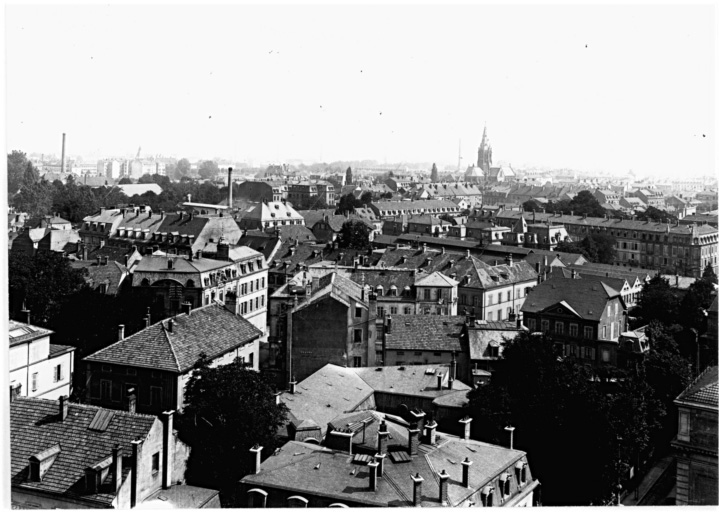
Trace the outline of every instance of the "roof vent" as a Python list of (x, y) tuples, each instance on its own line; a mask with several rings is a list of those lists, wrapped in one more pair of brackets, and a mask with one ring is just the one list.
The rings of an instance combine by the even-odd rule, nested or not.
[(406, 368), (403, 366), (401, 366), (397, 369), (400, 371), (404, 371)]

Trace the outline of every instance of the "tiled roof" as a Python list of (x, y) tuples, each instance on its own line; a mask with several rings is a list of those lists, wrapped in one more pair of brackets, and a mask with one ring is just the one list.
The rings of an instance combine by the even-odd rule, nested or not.
[(54, 344), (49, 344), (49, 353), (48, 358), (53, 358), (64, 353), (74, 351), (75, 351), (77, 347), (64, 345)]
[[(357, 368), (352, 368), (374, 391), (391, 394), (399, 394), (423, 397), (437, 397), (451, 392), (465, 390), (470, 391), (470, 387), (460, 381), (455, 380), (452, 391), (448, 389), (450, 364), (435, 364), (433, 365), (389, 366)], [(443, 390), (437, 389), (437, 381), (440, 372), (443, 376)]]
[(352, 369), (331, 364), (327, 364), (298, 384), (294, 394), (288, 392), (282, 393), (280, 399), (288, 408), (291, 416), (299, 420), (311, 419), (317, 423), (324, 434), (328, 423), (339, 414), (352, 411), (374, 393), (373, 389), (358, 376)]
[(10, 346), (14, 346), (20, 344), (46, 336), (53, 334), (53, 331), (44, 328), (13, 320), (9, 320), (8, 327), (8, 331)]
[(382, 286), (383, 290), (382, 296), (389, 295), (391, 286), (395, 286), (397, 290), (397, 296), (401, 296), (406, 286), (412, 288), (415, 280), (414, 271), (410, 270), (393, 269), (373, 268), (348, 269), (345, 273), (347, 277), (357, 284), (369, 286), (376, 290), (377, 286)]
[(105, 293), (113, 295), (118, 293), (120, 285), (124, 279), (129, 273), (127, 268), (122, 264), (115, 261), (109, 261), (107, 265), (97, 265), (96, 263), (86, 266), (87, 274), (84, 278), (86, 283), (93, 289), (98, 290), (101, 285), (105, 285)]
[(447, 287), (456, 287), (458, 284), (458, 282), (446, 276), (439, 272), (434, 272), (424, 277), (422, 277), (417, 280), (415, 284), (418, 286)]
[[(262, 333), (242, 316), (231, 313), (219, 304), (215, 303), (191, 311), (190, 315), (182, 314), (152, 325), (85, 358), (84, 361), (159, 369), (182, 374), (195, 366), (202, 353), (212, 360), (229, 351), (246, 344), (259, 337)], [(169, 321), (173, 321), (172, 332), (169, 332)]]
[(386, 350), (431, 351), (462, 351), (461, 337), (464, 326), (465, 316), (438, 315), (392, 315), (392, 321), (391, 332), (385, 334)]
[(366, 304), (366, 301), (361, 301), (362, 291), (362, 287), (349, 279), (333, 272), (320, 278), (318, 288), (312, 290), (312, 295), (303, 303), (293, 310), (294, 313), (304, 309), (328, 296), (331, 296), (348, 305), (348, 299), (351, 298), (357, 302)]
[(694, 380), (690, 386), (680, 394), (676, 401), (678, 401), (709, 406), (715, 408), (719, 407), (719, 375), (717, 366), (713, 366), (708, 368)]
[[(122, 468), (129, 468), (129, 457), (132, 452), (131, 442), (136, 439), (146, 439), (157, 417), (121, 411), (112, 411), (112, 417), (103, 432), (87, 429), (101, 408), (93, 406), (69, 403), (67, 419), (59, 421), (59, 401), (19, 397), (10, 403), (10, 418), (11, 480), (13, 487), (17, 486), (30, 492), (37, 491), (96, 501), (108, 507), (116, 495), (103, 486), (100, 493), (88, 495), (85, 490), (85, 469), (112, 455), (115, 444), (120, 444), (124, 460)], [(40, 482), (28, 481), (29, 457), (58, 444), (60, 451)]]
[[(457, 272), (457, 278), (460, 287), (465, 287), (483, 289), (490, 289), (518, 283), (525, 283), (531, 281), (537, 280), (537, 272), (525, 261), (516, 261), (511, 265), (505, 264), (490, 266), (483, 263), (484, 267), (477, 264), (474, 265), (474, 269), (462, 276)], [(444, 271), (445, 274), (457, 271), (453, 267)], [(470, 277), (470, 282), (463, 281), (463, 277)], [(465, 263), (459, 261), (461, 265)]]
[(275, 251), (282, 243), (282, 239), (277, 237), (275, 234), (270, 234), (257, 230), (249, 231), (239, 240), (238, 244), (249, 247), (254, 250), (260, 252), (268, 263), (271, 261), (271, 257)]
[(563, 302), (579, 314), (581, 318), (599, 321), (606, 307), (608, 301), (613, 298), (619, 296), (619, 292), (600, 282), (588, 279), (567, 279), (560, 276), (547, 280), (536, 286), (527, 297), (521, 309), (522, 313), (539, 313), (550, 307)]
[(304, 218), (288, 203), (282, 202), (272, 202), (264, 203), (265, 202), (248, 207), (242, 220), (251, 219), (261, 221), (288, 220), (296, 220)]
[(468, 329), (468, 336), (469, 354), (471, 360), (489, 360), (496, 359), (490, 353), (489, 346), (498, 347), (498, 356), (502, 355), (504, 347), (504, 343), (515, 338), (519, 332), (515, 325), (508, 323), (503, 330), (487, 329)]

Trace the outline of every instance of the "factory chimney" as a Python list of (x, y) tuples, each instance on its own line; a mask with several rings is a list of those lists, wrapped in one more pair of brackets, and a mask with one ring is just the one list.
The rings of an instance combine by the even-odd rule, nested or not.
[(61, 172), (64, 176), (65, 170), (66, 172), (65, 161), (65, 148), (66, 134), (64, 133), (62, 134), (62, 138), (61, 167)]
[(232, 167), (228, 167), (228, 187), (229, 191), (228, 200), (228, 205), (230, 214), (233, 210), (233, 198), (232, 175), (232, 171), (233, 171)]

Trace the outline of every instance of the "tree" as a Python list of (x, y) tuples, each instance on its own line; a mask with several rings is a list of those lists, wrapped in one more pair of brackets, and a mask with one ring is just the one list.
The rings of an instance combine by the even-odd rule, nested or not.
[(185, 158), (178, 161), (175, 167), (174, 171), (174, 175), (176, 179), (181, 179), (184, 177), (188, 177), (190, 173), (191, 167), (190, 161)]
[(719, 284), (719, 281), (716, 274), (713, 269), (712, 265), (708, 262), (702, 274), (702, 280), (714, 285)]
[(119, 180), (118, 184), (121, 185), (129, 184), (133, 184), (133, 182), (131, 178), (127, 177), (124, 177)]
[(368, 191), (363, 192), (360, 196), (359, 200), (362, 205), (367, 205), (371, 204), (372, 200), (372, 192), (368, 190)]
[(25, 171), (29, 162), (26, 157), (26, 153), (16, 150), (14, 150), (7, 155), (8, 190), (9, 195), (17, 192), (22, 184)]
[(437, 163), (433, 163), (431, 171), (431, 182), (435, 183), (439, 182), (439, 177), (438, 170), (436, 164)]
[(668, 280), (663, 278), (658, 273), (647, 283), (643, 287), (639, 295), (637, 315), (642, 318), (643, 323), (647, 324), (654, 320), (670, 325), (676, 323), (679, 304), (679, 300), (676, 294), (672, 289)]
[(286, 421), (287, 409), (284, 404), (276, 404), (272, 388), (263, 375), (248, 368), (237, 358), (233, 363), (211, 368), (206, 360), (199, 361), (185, 388), (185, 407), (177, 419), (177, 428), (181, 439), (191, 447), (186, 476), (189, 484), (220, 489), (223, 506), (236, 506), (234, 495), (238, 481), (253, 470), (254, 459), (249, 451), (254, 445), (262, 446), (264, 457), (271, 455), (279, 445), (276, 435), (279, 429)]
[(70, 175), (67, 179), (67, 184), (57, 181), (53, 183), (53, 210), (64, 218), (74, 223), (81, 222), (83, 218), (91, 214), (99, 209), (98, 201), (91, 188), (87, 186), (78, 186), (75, 182), (74, 176)]
[(648, 206), (644, 212), (640, 211), (636, 213), (636, 218), (641, 221), (662, 222), (660, 223), (675, 222), (677, 219), (677, 217), (663, 210), (658, 209), (652, 206)]
[(32, 217), (41, 217), (47, 215), (50, 211), (52, 203), (52, 185), (44, 179), (40, 180), (37, 172), (31, 162), (28, 162), (24, 174), (20, 192), (14, 197), (13, 202), (18, 211), (22, 211), (27, 213)]
[(355, 209), (363, 206), (362, 202), (357, 199), (352, 193), (340, 197), (340, 198), (336, 212), (337, 214), (342, 215), (346, 213), (354, 213)]
[(543, 208), (542, 207), (537, 201), (533, 199), (529, 199), (522, 204), (522, 207), (525, 212), (529, 212), (533, 211), (537, 212), (541, 210)]
[(48, 251), (40, 251), (34, 257), (21, 253), (11, 252), (9, 256), (9, 265), (8, 269), (10, 301), (9, 301), (11, 316), (22, 319), (19, 314), (23, 304), (31, 313), (31, 319), (33, 324), (46, 327), (57, 317), (63, 304), (69, 296), (80, 289), (85, 282), (81, 271), (72, 268), (68, 260), (64, 258), (62, 254)]
[(338, 243), (340, 248), (361, 249), (359, 250), (370, 248), (370, 240), (371, 228), (363, 222), (358, 220), (349, 220), (343, 224), (340, 232), (338, 236)]
[(590, 233), (584, 237), (581, 241), (562, 241), (557, 244), (555, 251), (562, 252), (581, 254), (591, 262), (609, 264), (613, 263), (616, 258), (616, 247), (615, 249), (616, 240), (609, 234), (601, 233)]
[(352, 168), (348, 167), (346, 171), (345, 180), (345, 185), (349, 185), (353, 184), (353, 179)]
[(210, 180), (217, 176), (219, 174), (220, 170), (216, 162), (208, 160), (201, 163), (198, 169), (199, 176), (203, 179)]
[(587, 216), (598, 217), (602, 217), (606, 214), (606, 210), (601, 205), (591, 192), (587, 190), (582, 190), (574, 198), (570, 200), (567, 206), (569, 208), (569, 212), (564, 212), (567, 213), (572, 212), (576, 215), (581, 215), (586, 214)]

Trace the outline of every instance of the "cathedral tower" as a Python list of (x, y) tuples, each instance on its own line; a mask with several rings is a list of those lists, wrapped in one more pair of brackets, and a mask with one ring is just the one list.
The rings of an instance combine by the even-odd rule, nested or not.
[(481, 143), (478, 152), (478, 157), (477, 166), (483, 170), (486, 175), (492, 165), (492, 149), (488, 139), (487, 134), (486, 123), (485, 125)]

